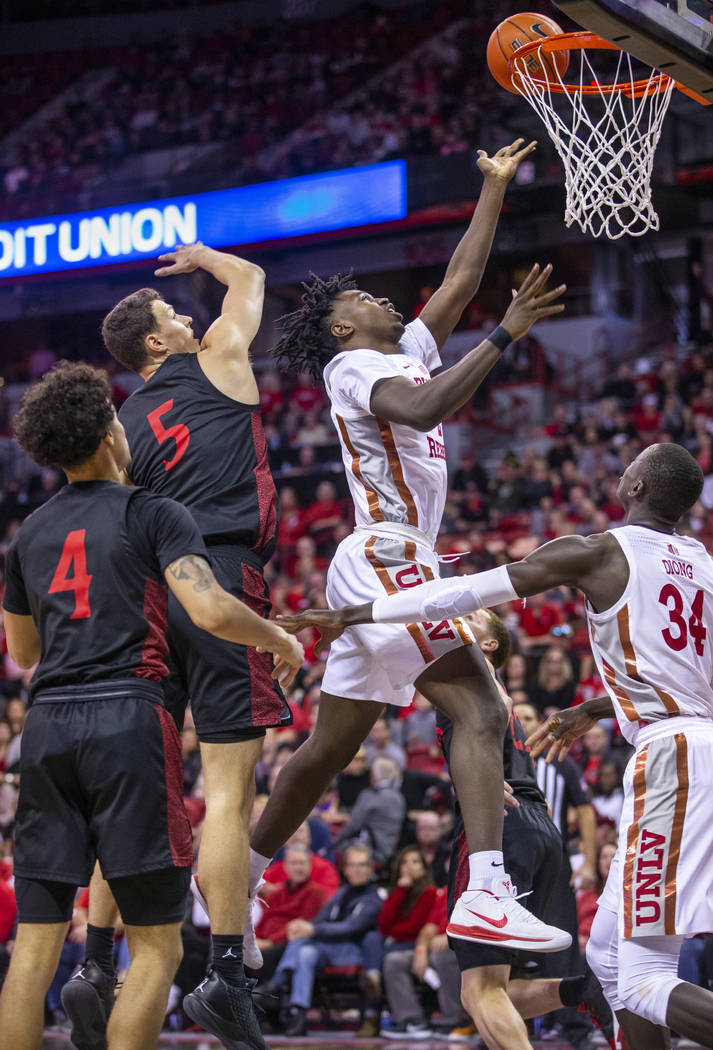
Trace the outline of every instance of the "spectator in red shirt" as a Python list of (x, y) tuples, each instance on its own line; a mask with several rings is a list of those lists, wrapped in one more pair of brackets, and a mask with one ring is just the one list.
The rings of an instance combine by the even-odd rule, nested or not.
[(274, 972), (287, 942), (287, 924), (294, 919), (311, 920), (320, 911), (328, 896), (324, 887), (311, 878), (313, 856), (305, 845), (294, 844), (286, 848), (283, 864), (286, 880), (274, 884), (269, 896), (269, 903), (256, 926), (256, 933), (258, 944), (263, 953), (263, 966), (260, 977), (268, 980)]
[(297, 542), (305, 534), (304, 511), (300, 506), (294, 489), (286, 485), (280, 492), (280, 521), (278, 535), (278, 546), (281, 558), (294, 552)]
[(319, 387), (315, 385), (311, 375), (307, 372), (300, 372), (297, 378), (297, 384), (290, 394), (290, 400), (291, 404), (297, 407), (302, 413), (309, 412), (324, 405), (324, 396), (323, 392)]
[(560, 607), (547, 600), (545, 595), (538, 595), (529, 598), (524, 602), (515, 603), (515, 611), (519, 611), (520, 619), (519, 627), (522, 647), (526, 652), (549, 644), (551, 640), (550, 633), (553, 627), (558, 626), (562, 623), (562, 615)]
[(337, 489), (331, 481), (323, 481), (317, 487), (315, 500), (312, 504), (304, 513), (303, 521), (304, 529), (315, 541), (318, 546), (329, 541), (335, 528), (343, 521), (345, 512), (343, 502), (337, 499)]
[[(325, 901), (333, 895), (339, 887), (340, 882), (338, 870), (330, 861), (310, 851), (310, 829), (308, 823), (304, 822), (288, 840), (287, 847), (298, 844), (307, 850), (311, 861), (308, 877), (311, 883), (315, 883), (324, 890)], [(284, 860), (280, 860), (269, 866), (264, 875), (265, 880), (268, 886), (263, 887), (263, 895), (270, 898), (270, 906), (272, 901), (273, 886), (283, 883), (288, 879), (288, 875)]]
[(583, 749), (583, 756), (581, 764), (583, 781), (591, 788), (596, 784), (600, 764), (608, 751), (609, 741), (605, 728), (597, 723), (582, 737)]
[(396, 861), (389, 896), (382, 906), (378, 921), (378, 926), (388, 948), (393, 944), (413, 945), (433, 906), (437, 892), (430, 869), (426, 863), (420, 848), (416, 846), (406, 846), (399, 854)]
[(280, 374), (276, 371), (267, 371), (260, 376), (260, 388), (259, 395), (261, 412), (265, 420), (269, 421), (277, 418), (283, 406), (284, 400), (281, 388)]

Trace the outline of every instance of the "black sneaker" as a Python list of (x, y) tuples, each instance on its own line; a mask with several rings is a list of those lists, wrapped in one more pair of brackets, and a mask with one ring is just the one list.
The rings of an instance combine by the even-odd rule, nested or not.
[(106, 1033), (108, 1019), (114, 1003), (116, 979), (105, 974), (92, 959), (79, 964), (61, 991), (62, 1006), (71, 1024), (71, 1041), (78, 1050), (107, 1050)]
[(305, 1008), (295, 1005), (291, 1005), (289, 1009), (284, 1027), (284, 1035), (289, 1038), (295, 1038), (305, 1036), (307, 1032), (306, 1016), (307, 1012)]
[(585, 961), (584, 975), (586, 979), (578, 1008), (580, 1012), (588, 1014), (594, 1023), (603, 1033), (607, 1041), (612, 1041), (614, 1034), (613, 1017), (611, 1009), (605, 997), (598, 979)]
[(267, 1050), (254, 1010), (251, 993), (254, 981), (245, 980), (238, 985), (231, 985), (212, 969), (198, 987), (183, 999), (184, 1013), (195, 1023), (220, 1040), (228, 1050)]

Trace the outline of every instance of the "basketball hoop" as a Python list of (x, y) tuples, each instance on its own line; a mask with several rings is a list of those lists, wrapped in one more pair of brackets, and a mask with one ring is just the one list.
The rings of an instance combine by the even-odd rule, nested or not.
[[(675, 82), (671, 78), (652, 69), (648, 78), (635, 79), (630, 55), (591, 32), (554, 34), (528, 43), (514, 51), (509, 60), (513, 85), (541, 117), (565, 167), (566, 203), (565, 222), (568, 227), (576, 222), (585, 233), (617, 239), (625, 234), (637, 236), (659, 228), (659, 218), (652, 204), (650, 183), (654, 157)], [(571, 51), (574, 65), (579, 57), (579, 72), (565, 84), (555, 62), (548, 62), (552, 80), (534, 75), (543, 72), (542, 54)], [(588, 49), (619, 52), (609, 83), (594, 70), (587, 53)], [(556, 111), (555, 96), (566, 98), (570, 105), (562, 115)]]

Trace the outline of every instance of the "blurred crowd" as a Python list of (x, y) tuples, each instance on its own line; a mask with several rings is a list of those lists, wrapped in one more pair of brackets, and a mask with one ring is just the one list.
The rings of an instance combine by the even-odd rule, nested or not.
[[(467, 1025), (460, 1011), (455, 963), (445, 943), (445, 897), (454, 801), (437, 738), (433, 710), (417, 692), (410, 708), (387, 710), (351, 764), (332, 785), (267, 874), (266, 906), (257, 930), (267, 963), (261, 975), (283, 1006), (271, 1019), (277, 1029), (295, 1035), (305, 1031), (311, 1006), (323, 1004), (336, 974), (359, 992), (364, 1035), (389, 1025), (398, 1033), (408, 1024), (452, 1031)], [(518, 559), (546, 539), (573, 533), (584, 535), (618, 526), (624, 514), (615, 497), (619, 476), (641, 449), (653, 441), (675, 440), (688, 447), (708, 477), (701, 502), (693, 508), (685, 529), (713, 546), (709, 503), (713, 503), (711, 445), (713, 430), (713, 347), (704, 345), (683, 359), (641, 360), (619, 366), (593, 400), (585, 404), (555, 407), (547, 424), (522, 448), (516, 437), (490, 469), (473, 448), (454, 466), (438, 551), (458, 557), (450, 569), (463, 573)], [(281, 514), (278, 550), (268, 569), (274, 610), (281, 613), (325, 604), (326, 571), (335, 546), (352, 527), (351, 506), (324, 393), (306, 374), (290, 378), (269, 371), (260, 377), (261, 399), (272, 466), (280, 492)], [(604, 692), (590, 652), (582, 598), (577, 592), (563, 588), (497, 609), (511, 634), (512, 651), (501, 671), (502, 680), (528, 733), (552, 712)], [(623, 797), (622, 775), (630, 751), (613, 723), (594, 727), (570, 753), (569, 803), (560, 824), (578, 888), (578, 940), (583, 949), (615, 846)], [(0, 709), (0, 969), (12, 943), (14, 903), (11, 887), (13, 821), (29, 675), (18, 670), (5, 652)], [(257, 772), (256, 820), (284, 763), (309, 734), (317, 716), (324, 657), (315, 653), (316, 634), (305, 637), (306, 661), (290, 693), (293, 727), (268, 732)], [(62, 483), (57, 473), (46, 469), (6, 487), (0, 507), (4, 550), (23, 516), (54, 493)], [(208, 946), (207, 920), (196, 903), (185, 919), (185, 958), (179, 971), (167, 1023), (181, 1027), (180, 997), (201, 978)], [(189, 716), (182, 737), (186, 799), (198, 844), (204, 812), (203, 783), (197, 737)], [(79, 900), (57, 984), (48, 998), (48, 1019), (63, 1023), (57, 989), (80, 954), (86, 913), (86, 895)], [(688, 978), (704, 984), (713, 980), (710, 938), (688, 941), (682, 963)], [(595, 841), (582, 842), (582, 807), (592, 807)], [(469, 406), (458, 417), (467, 429)]]
[[(484, 113), (488, 101), (482, 53), (474, 63), (473, 48), (482, 48), (482, 35), (488, 27), (487, 14), (458, 22), (472, 8), (485, 11), (483, 1), (451, 0), (443, 4), (375, 11), (365, 6), (349, 14), (324, 21), (251, 27), (234, 25), (200, 39), (180, 31), (159, 42), (139, 46), (31, 56), (20, 77), (13, 66), (0, 80), (19, 103), (4, 112), (0, 132), (14, 131), (13, 142), (0, 159), (4, 218), (19, 218), (83, 202), (87, 207), (107, 176), (125, 159), (157, 150), (210, 144), (223, 147), (211, 156), (212, 177), (229, 176), (231, 184), (292, 176), (376, 160), (396, 152), (401, 156), (467, 150), (476, 113)], [(175, 175), (175, 157), (168, 157), (163, 172), (159, 160), (154, 163), (154, 174)], [(59, 103), (45, 116), (38, 112), (44, 103), (64, 90)], [(435, 41), (424, 55), (417, 49), (431, 37)], [(455, 31), (442, 40), (438, 35), (453, 22)], [(191, 170), (189, 157), (178, 168)]]

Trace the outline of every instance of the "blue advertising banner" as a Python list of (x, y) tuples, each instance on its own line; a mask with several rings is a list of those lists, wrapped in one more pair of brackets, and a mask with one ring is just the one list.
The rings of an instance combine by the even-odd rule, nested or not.
[(400, 219), (406, 216), (406, 164), (402, 161), (393, 161), (369, 166), (180, 197), (0, 224), (0, 279), (47, 272), (106, 265), (155, 256), (179, 244), (199, 240), (213, 247), (248, 244)]

